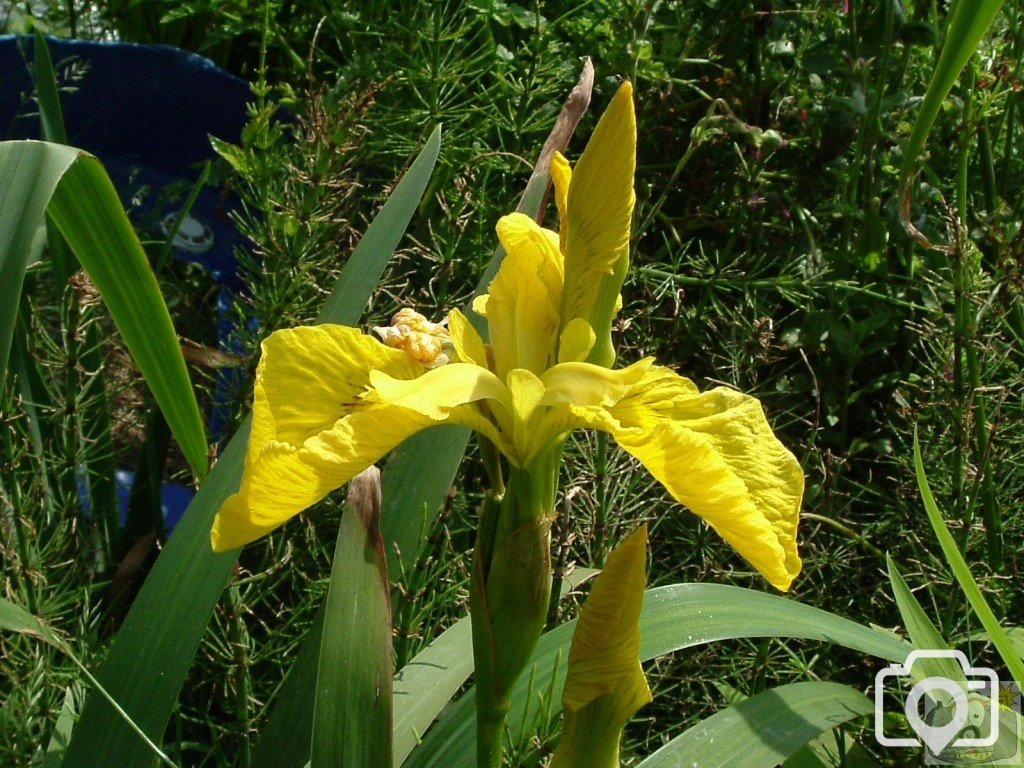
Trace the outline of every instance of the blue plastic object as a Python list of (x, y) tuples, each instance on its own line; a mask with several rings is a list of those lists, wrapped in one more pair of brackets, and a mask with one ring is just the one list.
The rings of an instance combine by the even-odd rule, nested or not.
[[(55, 66), (71, 59), (81, 65), (70, 89), (62, 90), (61, 101), (69, 142), (100, 157), (125, 200), (143, 185), (156, 192), (170, 184), (193, 184), (198, 177), (197, 165), (213, 157), (209, 135), (237, 144), (247, 120), (246, 104), (252, 98), (248, 82), (222, 70), (203, 57), (168, 46), (46, 38)], [(0, 36), (0, 137), (8, 139), (39, 138), (39, 124), (30, 96), (34, 88), (29, 67), (34, 58), (32, 37)], [(220, 283), (237, 289), (237, 265), (232, 252), (243, 240), (229, 221), (233, 203), (211, 189), (203, 189), (191, 213), (213, 235), (213, 242), (203, 253), (188, 247), (187, 231), (182, 247), (173, 249), (179, 258), (203, 264)]]
[[(251, 93), (247, 82), (222, 70), (203, 57), (168, 46), (46, 38), (55, 66), (72, 59), (79, 65), (71, 89), (61, 90), (61, 102), (69, 143), (95, 154), (103, 163), (126, 203), (146, 211), (161, 190), (171, 185), (191, 187), (199, 177), (198, 165), (213, 157), (209, 136), (240, 144)], [(222, 346), (228, 342), (233, 329), (226, 315), (231, 293), (240, 289), (234, 250), (245, 243), (230, 221), (233, 201), (208, 187), (203, 189), (173, 243), (176, 258), (202, 264), (223, 287), (218, 305), (218, 328)], [(34, 40), (30, 37), (0, 36), (0, 139), (40, 138), (39, 120), (30, 97), (34, 88), (29, 64), (34, 60)], [(176, 525), (195, 492), (189, 488), (164, 482), (161, 492), (164, 519), (168, 532)], [(226, 395), (239, 372), (223, 371), (217, 382), (218, 398), (210, 418), (214, 438), (224, 435), (227, 414)], [(132, 471), (118, 470), (115, 477), (123, 526), (134, 477)], [(130, 198), (142, 187), (151, 191), (139, 204)], [(82, 478), (82, 507), (88, 515), (88, 502)], [(176, 219), (174, 208), (169, 210), (167, 218)]]

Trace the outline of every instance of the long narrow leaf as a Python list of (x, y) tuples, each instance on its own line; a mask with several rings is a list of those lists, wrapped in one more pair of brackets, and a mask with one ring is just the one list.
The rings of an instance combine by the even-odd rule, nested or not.
[[(917, 648), (930, 650), (949, 649), (949, 645), (928, 617), (925, 611), (907, 585), (894, 561), (887, 555), (887, 566), (895, 600), (911, 640)], [(911, 674), (918, 674), (923, 678), (937, 676), (956, 681), (965, 681), (963, 669), (952, 658), (925, 658), (917, 660)]]
[(955, 4), (940, 57), (903, 152), (903, 159), (899, 173), (900, 205), (900, 216), (905, 228), (916, 234), (916, 229), (910, 224), (911, 180), (917, 167), (917, 161), (944, 101), (968, 61), (978, 46), (1003, 4), (1003, 0), (962, 0)]
[(861, 693), (850, 687), (828, 682), (800, 682), (765, 691), (716, 713), (677, 737), (639, 764), (639, 768), (675, 768), (680, 765), (699, 768), (772, 768), (823, 732), (852, 719), (873, 713), (873, 702)]
[(38, 253), (44, 241), (40, 236), (40, 229), (47, 206), (59, 182), (67, 170), (78, 158), (77, 153), (61, 152), (42, 152), (34, 150), (35, 143), (19, 142), (0, 142), (0, 380), (6, 371), (26, 268), (32, 256)]
[[(48, 212), (98, 290), (134, 359), (154, 396), (194, 473), (201, 478), (206, 475), (208, 459), (204, 426), (176, 334), (154, 274), (130, 223), (124, 214), (115, 189), (99, 161), (84, 154), (65, 173), (48, 206)], [(54, 145), (40, 145), (49, 149)]]
[(102, 697), (122, 721), (128, 729), (132, 731), (154, 756), (170, 768), (176, 768), (167, 756), (142, 731), (132, 720), (110, 693), (105, 689), (76, 655), (68, 644), (44, 622), (19, 606), (0, 597), (0, 630), (7, 630), (35, 637), (61, 651), (79, 668), (86, 679), (94, 688), (97, 695)]
[[(109, 402), (104, 378), (97, 373), (103, 369), (102, 331), (98, 324), (85, 321), (84, 338), (79, 349), (81, 368), (87, 371), (97, 372), (82, 383), (76, 368), (64, 384), (70, 389), (66, 394), (68, 398), (81, 397), (79, 440), (89, 448), (84, 453), (85, 479), (93, 528), (99, 533), (96, 549), (104, 563), (113, 563), (121, 555), (118, 501), (115, 483), (115, 461)], [(34, 74), (42, 136), (46, 141), (64, 145), (68, 143), (55, 73), (49, 49), (41, 32), (35, 31)], [(51, 216), (46, 213), (46, 228), (51, 270), (58, 296), (66, 287), (80, 264)], [(79, 312), (71, 311), (71, 322), (79, 322)], [(95, 313), (95, 309), (83, 307), (82, 316)], [(79, 335), (72, 329), (68, 334), (72, 339)]]
[[(709, 584), (680, 584), (648, 590), (641, 619), (641, 658), (645, 661), (677, 650), (727, 639), (761, 637), (787, 637), (831, 642), (892, 661), (902, 662), (911, 648), (897, 637), (785, 598), (735, 587)], [(508, 726), (513, 733), (523, 732), (527, 724), (541, 724), (559, 712), (566, 660), (575, 621), (559, 626), (542, 637), (533, 659), (533, 671), (522, 677), (513, 692)], [(475, 721), (474, 698), (471, 690), (434, 726), (404, 764), (405, 768), (472, 768)], [(537, 701), (536, 691), (551, 691), (551, 699), (543, 704)]]
[(52, 58), (43, 34), (36, 28), (34, 36), (34, 78), (43, 138), (47, 141), (62, 144), (68, 144), (67, 137)]
[[(233, 569), (237, 552), (215, 555), (210, 548), (209, 533), (215, 513), (240, 482), (249, 429), (247, 420), (228, 446), (167, 543), (118, 633), (98, 676), (151, 739), (161, 739), (179, 691), (218, 598)], [(433, 133), (416, 160), (368, 228), (341, 275), (356, 263), (365, 279), (348, 281), (350, 294), (339, 297), (319, 319), (324, 322), (352, 322), (359, 317), (417, 207), (431, 175), (440, 147), (440, 129)], [(151, 759), (149, 751), (102, 698), (92, 695), (87, 701), (63, 763), (70, 768), (148, 768)], [(367, 260), (375, 266), (373, 271), (362, 270)]]
[[(39, 109), (41, 136), (46, 141), (64, 145), (69, 143), (67, 137), (52, 58), (44, 37), (38, 28), (35, 32), (34, 59), (34, 80)], [(78, 267), (74, 256), (47, 215), (47, 231), (51, 265), (56, 287), (61, 291)]]
[(915, 432), (914, 447), (914, 458), (916, 479), (929, 520), (952, 572), (972, 608), (982, 624), (1018, 686), (1024, 686), (1024, 663), (984, 597), (946, 525), (932, 494), (923, 465), (919, 443)]
[(315, 693), (311, 758), (313, 768), (378, 768), (391, 762), (393, 661), (392, 656), (390, 589), (379, 526), (381, 507), (379, 470), (372, 466), (351, 481), (338, 533), (326, 606)]

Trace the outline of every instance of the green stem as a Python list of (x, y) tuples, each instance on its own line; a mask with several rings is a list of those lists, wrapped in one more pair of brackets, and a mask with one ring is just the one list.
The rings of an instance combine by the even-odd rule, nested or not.
[(528, 468), (510, 467), (504, 494), (488, 493), (481, 510), (470, 583), (470, 604), (476, 677), (477, 747), (478, 767), (489, 768), (500, 767), (504, 720), (509, 710), (512, 688), (528, 665), (545, 624), (551, 592), (550, 528), (562, 446), (558, 445), (533, 461)]
[[(28, 537), (22, 517), (23, 507), (21, 489), (17, 478), (15, 476), (8, 492), (11, 497), (11, 510), (19, 564), (19, 570), (22, 583), (22, 590), (25, 596), (29, 611), (34, 615), (38, 614), (35, 590), (32, 583), (28, 545)], [(13, 468), (14, 460), (14, 448), (11, 438), (11, 430), (0, 422), (0, 437), (4, 460)]]
[(801, 519), (813, 520), (828, 526), (834, 529), (853, 541), (859, 543), (873, 555), (884, 560), (885, 553), (879, 548), (866, 539), (865, 537), (853, 528), (833, 518), (813, 513), (803, 512), (801, 515)]
[(504, 720), (509, 708), (499, 713), (493, 711), (492, 716), (482, 718), (478, 706), (477, 723), (477, 768), (500, 768), (502, 764), (502, 745)]
[(964, 115), (961, 133), (962, 138), (957, 157), (955, 188), (959, 224), (952, 265), (953, 295), (954, 300), (953, 359), (954, 447), (951, 479), (952, 485), (952, 499), (962, 526), (964, 547), (972, 516), (963, 496), (963, 486), (966, 469), (966, 454), (967, 432), (965, 425), (968, 412), (967, 396), (965, 391), (964, 360), (970, 334), (969, 277), (960, 234), (967, 225), (968, 208), (967, 187), (969, 156), (969, 124), (973, 103), (974, 67), (972, 62), (965, 75)]
[(242, 618), (243, 604), (237, 585), (232, 585), (225, 594), (228, 611), (228, 627), (229, 641), (234, 657), (233, 683), (235, 700), (236, 718), (241, 743), (237, 755), (237, 765), (241, 768), (251, 768), (251, 753), (249, 741), (251, 722), (249, 703), (250, 696), (249, 657), (249, 637)]
[(603, 568), (606, 560), (608, 547), (607, 542), (607, 518), (608, 504), (607, 500), (608, 482), (607, 462), (608, 450), (608, 434), (602, 431), (597, 433), (597, 448), (595, 460), (595, 480), (597, 500), (597, 505), (595, 513), (594, 538), (594, 560), (596, 568)]

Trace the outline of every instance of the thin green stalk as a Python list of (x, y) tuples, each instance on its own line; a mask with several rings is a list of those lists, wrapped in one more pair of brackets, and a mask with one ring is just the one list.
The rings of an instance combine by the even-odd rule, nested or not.
[(244, 606), (237, 585), (233, 585), (225, 592), (225, 599), (228, 611), (228, 637), (233, 656), (234, 667), (232, 674), (235, 703), (235, 717), (241, 742), (238, 749), (236, 765), (240, 768), (250, 768), (251, 764), (250, 734), (252, 730), (252, 720), (249, 703), (251, 694), (249, 648), (249, 636), (242, 617)]
[(206, 184), (212, 167), (211, 162), (207, 161), (204, 165), (199, 177), (193, 186), (170, 228), (157, 256), (154, 271), (159, 275), (163, 273), (167, 265), (173, 257), (172, 250), (175, 237), (197, 201), (199, 195)]
[[(871, 103), (858, 132), (857, 142), (847, 185), (846, 203), (851, 211), (862, 207), (861, 180), (862, 172), (867, 171), (867, 187), (871, 188), (873, 169), (872, 163), (875, 145), (879, 138), (879, 124), (882, 102), (890, 72), (891, 54), (894, 20), (894, 3), (886, 2), (882, 47), (883, 51), (874, 85)], [(844, 220), (843, 247), (849, 255), (853, 239), (854, 216), (847, 214)], [(851, 6), (851, 36), (855, 35), (855, 11)]]
[(826, 525), (834, 529), (851, 540), (856, 542), (861, 545), (877, 558), (884, 559), (885, 553), (853, 528), (833, 518), (813, 513), (805, 512), (801, 513), (801, 519), (812, 520)]
[(978, 144), (980, 164), (982, 175), (985, 210), (989, 216), (995, 214), (998, 204), (998, 199), (996, 185), (996, 176), (992, 148), (992, 141), (989, 128), (988, 118), (982, 118), (978, 128)]
[(849, 292), (881, 300), (893, 305), (918, 311), (928, 310), (923, 305), (886, 295), (849, 281), (812, 278), (781, 277), (760, 279), (750, 279), (743, 277), (698, 277), (674, 273), (652, 267), (638, 267), (635, 271), (643, 275), (663, 280), (669, 280), (676, 284), (703, 287), (720, 287), (737, 290), (775, 289), (780, 290), (806, 291), (812, 288), (819, 289), (832, 289)]
[(966, 535), (971, 523), (963, 494), (963, 485), (966, 472), (966, 460), (967, 438), (966, 421), (968, 409), (964, 378), (964, 356), (968, 341), (972, 336), (969, 329), (970, 312), (967, 282), (968, 276), (960, 234), (967, 226), (967, 174), (969, 159), (968, 125), (973, 99), (974, 65), (968, 68), (965, 87), (963, 121), (960, 132), (961, 140), (957, 157), (955, 185), (959, 224), (957, 231), (955, 248), (951, 255), (953, 299), (954, 303), (953, 330), (952, 392), (954, 441), (951, 471), (952, 495), (953, 507)]
[(553, 538), (556, 556), (553, 562), (553, 573), (551, 593), (548, 609), (546, 627), (550, 630), (557, 625), (559, 616), (559, 606), (562, 586), (568, 562), (569, 548), (569, 536), (571, 532), (571, 500), (568, 494), (563, 495), (562, 513), (554, 521), (555, 530)]
[(120, 717), (122, 717), (129, 727), (147, 746), (162, 763), (169, 768), (178, 768), (174, 762), (148, 737), (121, 707), (116, 700), (112, 697), (79, 659), (66, 648), (64, 648), (65, 652), (72, 661), (81, 671), (89, 682), (101, 695)]
[[(982, 394), (979, 354), (977, 345), (978, 323), (971, 298), (981, 264), (973, 244), (965, 243), (966, 249), (958, 242), (954, 266), (955, 331), (954, 336), (954, 367), (955, 397), (958, 413), (954, 416), (960, 438), (957, 463), (953, 477), (955, 497), (962, 506), (962, 486), (965, 469), (963, 452), (967, 442), (964, 417), (969, 416), (973, 426), (973, 462), (982, 479), (980, 500), (986, 533), (989, 561), (996, 571), (1001, 570), (1003, 562), (1001, 534), (1002, 526), (1001, 514), (996, 502), (990, 453), (986, 403)], [(961, 233), (969, 228), (969, 179), (970, 137), (975, 134), (972, 130), (977, 61), (974, 56), (966, 70), (965, 82), (963, 139), (958, 153), (956, 181), (957, 209)], [(970, 525), (973, 515), (964, 510), (961, 517), (965, 530)], [(958, 233), (958, 241), (964, 240), (964, 235)], [(967, 391), (964, 387), (965, 367)]]
[(602, 431), (597, 433), (597, 448), (595, 458), (595, 472), (596, 502), (593, 553), (595, 567), (603, 569), (608, 552), (608, 435)]
[[(11, 511), (19, 563), (18, 562), (22, 591), (25, 596), (29, 612), (36, 616), (38, 606), (29, 568), (28, 534), (22, 518), (23, 502), (20, 485), (15, 477), (8, 492), (11, 497)], [(0, 448), (3, 452), (2, 457), (9, 467), (14, 464), (14, 446), (11, 440), (11, 430), (5, 425), (0, 424)]]

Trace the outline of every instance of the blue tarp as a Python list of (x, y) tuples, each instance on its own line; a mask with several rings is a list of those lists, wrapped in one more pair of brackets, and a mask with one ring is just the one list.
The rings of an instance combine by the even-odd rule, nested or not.
[[(197, 165), (213, 157), (209, 135), (237, 144), (247, 120), (246, 103), (252, 98), (248, 82), (222, 70), (203, 57), (167, 46), (46, 38), (55, 66), (67, 61), (78, 62), (76, 73), (60, 96), (69, 142), (98, 156), (125, 197), (144, 185), (156, 191), (174, 183), (192, 184), (198, 177)], [(40, 138), (35, 103), (29, 99), (34, 87), (29, 67), (34, 58), (32, 37), (0, 36), (0, 137), (7, 139)], [(213, 189), (204, 189), (193, 209), (194, 216), (209, 226), (215, 236), (212, 249), (200, 255), (176, 250), (177, 257), (204, 265), (220, 283), (236, 289), (236, 264), (232, 250), (243, 242), (230, 222), (231, 203)], [(142, 210), (150, 202), (142, 198)]]
[[(213, 157), (209, 135), (238, 145), (247, 119), (246, 106), (252, 95), (247, 82), (222, 70), (203, 57), (167, 46), (47, 38), (47, 44), (58, 71), (64, 62), (74, 61), (74, 75), (61, 91), (61, 102), (69, 143), (93, 153), (103, 162), (125, 201), (145, 213), (153, 203), (152, 199), (128, 200), (137, 190), (148, 187), (150, 198), (159, 198), (160, 190), (171, 185), (193, 185), (199, 176), (198, 165)], [(204, 254), (175, 249), (177, 258), (202, 264), (224, 288), (218, 306), (219, 330), (225, 343), (232, 327), (226, 317), (227, 293), (239, 288), (234, 248), (245, 243), (230, 221), (233, 202), (216, 190), (204, 188), (190, 213), (213, 234), (213, 244)], [(35, 41), (30, 37), (0, 36), (0, 139), (41, 138), (30, 69)], [(177, 523), (194, 494), (193, 490), (164, 482), (162, 489), (163, 512), (168, 531)], [(133, 477), (131, 472), (118, 470), (117, 481), (123, 521)], [(212, 417), (214, 434), (224, 431), (225, 404), (217, 403)], [(227, 390), (228, 378), (238, 373), (224, 372), (217, 390)]]

